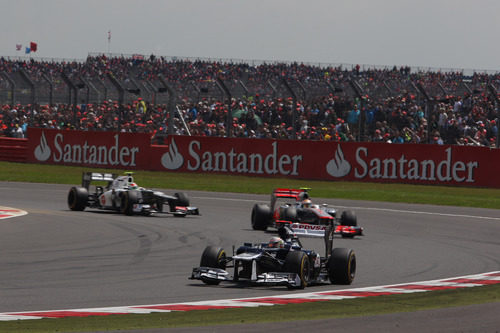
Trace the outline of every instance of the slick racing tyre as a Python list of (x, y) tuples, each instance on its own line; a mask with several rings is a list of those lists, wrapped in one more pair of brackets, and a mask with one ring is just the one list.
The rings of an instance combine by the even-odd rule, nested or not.
[(252, 210), (251, 217), (251, 224), (253, 229), (256, 230), (263, 230), (263, 231), (267, 229), (271, 215), (271, 210), (269, 206), (265, 204), (255, 204)]
[(189, 206), (190, 203), (187, 194), (180, 192), (179, 193), (175, 193), (174, 195), (177, 199), (175, 205), (180, 206), (186, 207)]
[(341, 225), (350, 226), (357, 226), (357, 218), (354, 212), (349, 210), (345, 211), (343, 211), (341, 217)]
[(299, 276), (300, 280), (300, 285), (296, 287), (301, 289), (306, 288), (310, 280), (311, 268), (310, 262), (308, 257), (305, 252), (299, 251), (290, 251), (285, 258), (285, 262), (283, 271), (287, 273), (295, 273)]
[(331, 256), (328, 261), (327, 266), (330, 282), (333, 284), (340, 284), (347, 285), (351, 284), (354, 279), (356, 270), (356, 259), (354, 251), (352, 249), (342, 248), (334, 248)]
[(133, 215), (133, 207), (138, 201), (138, 195), (137, 191), (126, 191), (121, 194), (121, 199), (120, 210), (123, 214), (128, 215)]
[(283, 215), (281, 218), (284, 220), (292, 222), (297, 222), (298, 218), (297, 217), (297, 210), (295, 207), (291, 206), (289, 207), (288, 207), (284, 210)]
[[(207, 246), (202, 254), (200, 263), (200, 267), (208, 267), (213, 268), (226, 269), (226, 253), (222, 248), (218, 247), (211, 246)], [(209, 279), (201, 279), (205, 284), (212, 285), (218, 285), (221, 281)]]
[(69, 192), (68, 195), (68, 206), (71, 210), (76, 211), (83, 211), (87, 205), (88, 199), (88, 192), (86, 188), (82, 187), (72, 187)]

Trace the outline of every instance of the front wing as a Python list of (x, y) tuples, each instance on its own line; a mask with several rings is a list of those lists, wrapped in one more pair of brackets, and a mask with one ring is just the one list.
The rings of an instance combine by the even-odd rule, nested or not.
[(271, 285), (269, 286), (283, 285), (289, 287), (299, 287), (301, 284), (300, 278), (297, 273), (277, 272), (267, 272), (257, 275), (252, 274), (252, 278), (243, 280), (233, 277), (226, 271), (222, 269), (206, 267), (198, 267), (193, 269), (190, 279), (214, 282), (231, 282), (236, 283), (246, 281), (256, 285)]
[(363, 234), (363, 228), (358, 226), (349, 226), (340, 225), (336, 226), (334, 234), (338, 234), (344, 236), (342, 237), (347, 237), (362, 236)]
[(176, 216), (195, 215), (200, 215), (197, 207), (190, 206), (184, 207), (186, 206), (175, 206), (175, 207), (174, 211), (170, 212), (172, 214)]

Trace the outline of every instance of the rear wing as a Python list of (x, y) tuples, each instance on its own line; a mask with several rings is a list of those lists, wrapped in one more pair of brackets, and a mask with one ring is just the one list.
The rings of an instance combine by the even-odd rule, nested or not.
[(296, 201), (301, 201), (307, 198), (309, 198), (309, 193), (308, 195), (307, 189), (292, 189), (278, 188), (274, 190), (273, 190), (271, 198), (271, 205), (269, 206), (274, 207), (275, 202), (279, 198), (290, 198), (295, 200)]
[(334, 224), (324, 225), (316, 225), (296, 223), (292, 223), (287, 226), (283, 226), (279, 231), (280, 237), (284, 239), (290, 239), (288, 238), (296, 239), (308, 237), (309, 238), (323, 238), (325, 243), (326, 258), (327, 256), (328, 258), (331, 254), (333, 246), (333, 240), (335, 229)]
[(116, 174), (110, 173), (104, 173), (88, 172), (84, 172), (82, 175), (82, 187), (89, 189), (90, 183), (94, 181), (101, 181), (108, 182), (108, 184), (112, 183), (113, 181), (117, 176)]
[(273, 191), (273, 196), (283, 198), (293, 198), (297, 200), (299, 200), (305, 198), (304, 196), (308, 197), (306, 189), (289, 189), (279, 188), (274, 190)]

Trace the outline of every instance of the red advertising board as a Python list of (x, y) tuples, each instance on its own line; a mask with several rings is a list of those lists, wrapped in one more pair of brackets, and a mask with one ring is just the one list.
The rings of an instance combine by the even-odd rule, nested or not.
[(28, 128), (28, 153), (27, 162), (72, 165), (78, 165), (92, 167), (134, 169), (148, 169), (149, 165), (150, 151), (150, 135), (142, 133), (95, 132), (91, 131), (65, 131), (46, 129)]
[(156, 147), (150, 166), (155, 170), (165, 170), (187, 172), (220, 173), (238, 175), (268, 177), (290, 177), (304, 179), (408, 183), (492, 187), (500, 187), (500, 177), (497, 169), (500, 164), (500, 150), (480, 147), (416, 144), (401, 144), (305, 141), (234, 138), (171, 136), (168, 147)]
[(64, 131), (30, 128), (29, 133), (27, 162), (86, 166), (90, 167), (207, 173), (213, 173), (265, 177), (288, 177), (300, 179), (406, 183), (442, 185), (489, 187), (500, 188), (500, 149), (491, 149), (484, 147), (416, 144), (401, 144), (307, 141), (212, 137), (169, 136), (166, 146), (151, 146), (149, 134), (142, 133), (92, 132), (80, 131)]

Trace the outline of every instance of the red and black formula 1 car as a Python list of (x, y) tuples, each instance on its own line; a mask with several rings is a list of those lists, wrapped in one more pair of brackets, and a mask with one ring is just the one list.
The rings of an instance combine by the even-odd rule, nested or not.
[(269, 227), (273, 227), (277, 229), (285, 225), (289, 225), (293, 223), (297, 223), (315, 225), (330, 225), (332, 221), (335, 228), (335, 233), (346, 238), (351, 238), (357, 235), (363, 235), (363, 228), (357, 225), (357, 218), (354, 212), (349, 210), (343, 211), (339, 219), (337, 216), (337, 211), (325, 204), (320, 205), (312, 204), (307, 188), (295, 189), (290, 189), (278, 188), (273, 191), (271, 197), (270, 204), (255, 204), (252, 210), (251, 217), (251, 225), (254, 230), (265, 230)]

